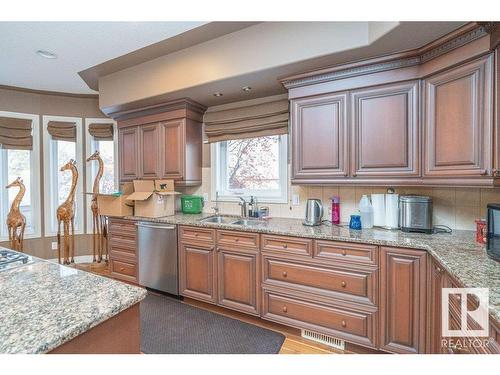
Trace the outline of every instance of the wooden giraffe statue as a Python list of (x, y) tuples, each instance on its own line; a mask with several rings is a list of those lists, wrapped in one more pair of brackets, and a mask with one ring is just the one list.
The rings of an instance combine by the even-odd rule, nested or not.
[[(74, 199), (78, 178), (78, 173), (75, 160), (71, 159), (68, 163), (61, 167), (60, 172), (70, 170), (72, 174), (72, 182), (69, 194), (65, 201), (58, 207), (56, 212), (58, 224), (57, 242), (58, 244), (58, 253), (59, 263), (61, 263), (61, 223), (63, 223), (64, 244), (63, 253), (63, 263), (66, 264), (74, 263), (75, 242), (74, 233)], [(70, 239), (70, 226), (71, 228), (71, 242)]]
[(102, 159), (101, 159), (99, 151), (95, 151), (87, 160), (87, 163), (95, 159), (98, 163), (98, 171), (93, 183), (93, 194), (91, 204), (91, 209), (93, 216), (93, 262), (96, 262), (96, 253), (97, 255), (97, 262), (100, 263), (104, 257), (107, 262), (107, 245), (105, 242), (107, 232), (106, 223), (106, 219), (99, 214), (97, 198), (99, 193), (99, 184), (103, 174), (104, 166)]
[[(10, 210), (7, 216), (7, 223), (9, 239), (11, 243), (11, 248), (18, 251), (23, 251), (23, 244), (25, 227), (26, 223), (26, 219), (24, 215), (20, 212), (20, 204), (25, 194), (26, 189), (20, 177), (19, 177), (8, 185), (6, 187), (7, 189), (13, 187), (19, 187), (19, 191), (16, 196), (12, 203)], [(18, 227), (20, 229), (18, 232)]]

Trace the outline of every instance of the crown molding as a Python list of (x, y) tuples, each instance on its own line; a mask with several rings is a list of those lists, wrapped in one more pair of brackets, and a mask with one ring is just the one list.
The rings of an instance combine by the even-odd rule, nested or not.
[(469, 23), (463, 27), (421, 48), (412, 50), (356, 62), (349, 64), (345, 64), (323, 69), (282, 78), (280, 81), (285, 88), (289, 89), (308, 85), (321, 83), (391, 70), (419, 65), (429, 61), (474, 41), (488, 35), (488, 31), (486, 26), (475, 23)]
[(39, 90), (20, 87), (15, 86), (3, 85), (0, 84), (0, 89), (27, 93), (41, 95), (61, 96), (75, 98), (94, 99), (98, 99), (98, 94), (83, 94), (69, 93), (53, 91)]

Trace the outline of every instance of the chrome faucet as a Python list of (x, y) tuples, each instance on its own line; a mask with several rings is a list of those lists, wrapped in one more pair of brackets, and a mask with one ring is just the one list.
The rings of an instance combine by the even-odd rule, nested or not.
[(241, 201), (237, 203), (241, 206), (241, 216), (243, 217), (247, 217), (248, 215), (247, 207), (247, 203), (243, 197), (238, 197), (240, 200)]
[(215, 194), (216, 195), (215, 204), (215, 206), (211, 208), (214, 210), (215, 216), (219, 216), (220, 212), (220, 210), (218, 206), (218, 200), (219, 194), (217, 190)]

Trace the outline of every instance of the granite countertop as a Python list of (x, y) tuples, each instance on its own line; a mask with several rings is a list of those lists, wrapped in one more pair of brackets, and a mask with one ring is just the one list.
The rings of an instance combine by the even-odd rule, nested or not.
[(340, 241), (355, 242), (387, 246), (402, 247), (426, 250), (442, 265), (445, 270), (459, 281), (465, 287), (478, 287), (489, 288), (489, 306), (490, 314), (500, 326), (500, 263), (488, 257), (484, 245), (478, 244), (475, 240), (475, 232), (458, 230), (448, 233), (440, 233), (431, 235), (379, 229), (349, 230), (348, 226), (338, 226), (327, 223), (320, 226), (308, 227), (303, 225), (300, 219), (272, 218), (256, 226), (243, 226), (227, 224), (203, 223), (198, 220), (212, 215), (203, 214), (193, 215), (179, 213), (173, 216), (154, 219), (130, 216), (125, 219), (149, 221), (164, 223), (264, 233)]
[(46, 353), (139, 302), (146, 296), (146, 290), (100, 276), (33, 257), (33, 263), (0, 272), (0, 353)]

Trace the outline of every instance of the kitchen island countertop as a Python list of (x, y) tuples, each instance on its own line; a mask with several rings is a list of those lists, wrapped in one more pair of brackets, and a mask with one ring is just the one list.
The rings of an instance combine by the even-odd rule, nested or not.
[(346, 226), (339, 226), (325, 223), (320, 226), (310, 227), (302, 225), (302, 221), (298, 219), (280, 218), (272, 218), (259, 225), (246, 226), (200, 222), (203, 217), (213, 216), (206, 214), (186, 214), (178, 213), (172, 216), (153, 219), (133, 216), (125, 217), (127, 219), (222, 229), (244, 231), (319, 239), (350, 242), (354, 242), (384, 246), (401, 247), (426, 250), (442, 265), (447, 272), (455, 278), (465, 287), (489, 288), (489, 313), (500, 327), (500, 263), (488, 257), (484, 245), (478, 244), (475, 240), (475, 231), (456, 230), (451, 233), (426, 234), (414, 233), (406, 233), (399, 231), (392, 231), (378, 228), (358, 230), (351, 230)]
[(2, 321), (0, 325), (0, 353), (46, 353), (69, 341), (141, 301), (146, 295), (146, 290), (107, 278), (33, 257), (35, 262), (0, 272), (0, 314)]

